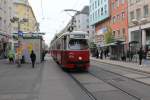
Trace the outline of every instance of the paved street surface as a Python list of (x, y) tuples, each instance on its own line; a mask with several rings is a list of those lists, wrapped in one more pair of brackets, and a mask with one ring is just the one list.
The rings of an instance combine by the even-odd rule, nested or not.
[(89, 98), (80, 88), (63, 70), (60, 69), (52, 59), (48, 59), (50, 60), (40, 64), (36, 64), (36, 67), (33, 69), (30, 64), (23, 64), (21, 68), (17, 68), (15, 64), (7, 64), (9, 63), (5, 60), (1, 60), (0, 63), (0, 100), (90, 100)]
[[(112, 63), (112, 64), (107, 63), (109, 62), (104, 63), (105, 60), (93, 59), (91, 62), (92, 69), (91, 67), (90, 72), (91, 73), (95, 75), (95, 76), (109, 84), (110, 84), (115, 87), (132, 96), (137, 100), (149, 100), (150, 96), (149, 97), (150, 87), (150, 74), (148, 73), (145, 73), (144, 71), (132, 69), (133, 65), (130, 69), (130, 66), (126, 64), (126, 67), (123, 67), (124, 65), (120, 65), (119, 66)], [(105, 100), (115, 100), (116, 97), (112, 97), (116, 94), (112, 93), (115, 91), (111, 91), (113, 92), (107, 97), (106, 98), (102, 92), (97, 93), (98, 96), (103, 97), (108, 99)], [(131, 100), (127, 98), (126, 98), (125, 100)], [(141, 68), (143, 69), (147, 68), (145, 67)], [(105, 94), (106, 96), (107, 94), (108, 90)], [(120, 62), (120, 64), (122, 64), (122, 62)], [(134, 67), (138, 68), (136, 66), (136, 65)], [(119, 94), (118, 97), (116, 98), (119, 98)], [(125, 98), (120, 99), (121, 100)], [(119, 64), (119, 62), (117, 63)], [(148, 72), (148, 70), (146, 71)]]
[[(7, 60), (0, 60), (0, 100), (90, 100), (88, 96), (85, 93), (66, 72), (65, 72), (48, 56), (46, 56), (46, 61), (42, 63), (38, 64), (35, 65), (37, 66), (33, 69), (30, 64), (24, 64), (19, 68), (18, 69), (16, 64), (9, 64)], [(135, 100), (141, 99), (144, 100), (149, 100), (150, 96), (149, 97), (150, 89), (150, 74), (149, 66), (145, 66), (139, 67), (138, 65), (132, 64), (133, 66), (130, 64), (124, 62), (103, 60), (92, 58), (91, 59), (91, 69), (90, 67), (89, 73), (93, 73), (96, 77), (92, 76), (87, 73), (77, 73), (76, 76), (77, 79), (80, 80), (83, 85), (88, 90), (99, 100)]]
[(37, 100), (34, 98), (38, 98), (38, 87), (42, 71), (42, 68), (43, 64), (36, 65), (36, 68), (34, 69), (33, 70), (30, 64), (22, 65), (22, 67), (21, 68), (17, 68), (15, 64), (10, 64), (5, 60), (1, 60), (0, 63), (0, 100)]

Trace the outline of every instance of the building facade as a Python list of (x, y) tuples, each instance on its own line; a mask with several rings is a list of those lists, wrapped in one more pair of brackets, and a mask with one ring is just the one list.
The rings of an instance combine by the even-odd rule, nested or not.
[(86, 6), (84, 7), (83, 8), (81, 11), (78, 12), (82, 12), (80, 13), (77, 12), (79, 11), (75, 11), (76, 13), (75, 14), (65, 27), (63, 30), (58, 33), (61, 34), (67, 31), (68, 31), (69, 27), (72, 26), (74, 31), (83, 31), (88, 33), (89, 35), (89, 40), (94, 41), (95, 38), (94, 35), (95, 32), (93, 27), (91, 25), (90, 27), (89, 20), (89, 6)]
[(104, 35), (107, 31), (107, 29), (110, 25), (110, 6), (109, 8), (110, 4), (110, 1), (108, 0), (90, 0), (90, 7), (89, 11), (90, 11), (89, 19), (90, 21), (90, 25), (95, 27), (95, 36), (96, 44), (99, 46), (101, 46), (105, 44), (104, 41), (105, 43), (104, 39)]
[(113, 32), (113, 37), (114, 35), (115, 40), (123, 41), (127, 43), (128, 41), (128, 14), (127, 10), (128, 4), (128, 0), (111, 0), (111, 28)]
[(88, 33), (89, 35), (89, 40), (94, 40), (94, 29), (91, 25), (90, 27), (89, 20), (89, 6), (85, 6), (81, 11), (82, 12), (78, 14), (77, 12), (74, 17), (75, 19), (75, 24), (74, 22), (75, 26), (74, 29), (76, 31), (83, 31)]
[(145, 46), (150, 44), (150, 0), (129, 0), (128, 5), (128, 12), (129, 22), (128, 20), (129, 24), (129, 31), (128, 29), (129, 35), (129, 39), (130, 43), (132, 41), (137, 41), (139, 43), (139, 47), (147, 47)]
[[(28, 0), (14, 0), (14, 6), (15, 12), (14, 10), (15, 14), (14, 12), (14, 17), (19, 17), (17, 18), (22, 19), (24, 18), (28, 20), (28, 22), (22, 23), (20, 26), (20, 30), (24, 32), (30, 33), (35, 32), (39, 30), (39, 25), (37, 21), (31, 6), (29, 4)], [(16, 23), (14, 23), (14, 32), (17, 32), (18, 30), (18, 24)]]
[(11, 33), (12, 29), (12, 25), (10, 21), (11, 18), (13, 14), (13, 4), (12, 0), (0, 0), (0, 58), (6, 57), (7, 49), (8, 51), (10, 41), (11, 39), (12, 34)]

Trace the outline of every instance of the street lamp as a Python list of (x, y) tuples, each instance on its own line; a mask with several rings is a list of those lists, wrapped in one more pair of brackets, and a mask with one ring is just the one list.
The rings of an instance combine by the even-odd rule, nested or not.
[(140, 41), (141, 45), (140, 43), (142, 49), (142, 28), (141, 27), (142, 23), (146, 22), (148, 20), (146, 18), (142, 18), (141, 20), (134, 19), (133, 18), (132, 23), (139, 26), (139, 30), (141, 38)]
[[(25, 18), (21, 19), (17, 17), (14, 17), (9, 20), (13, 23), (17, 22), (18, 23), (18, 49), (20, 49), (21, 48), (21, 39), (23, 34), (20, 29), (20, 25), (21, 25), (21, 23), (25, 23), (25, 22), (28, 22), (28, 19)], [(21, 62), (20, 62), (20, 59), (21, 59), (21, 54), (19, 52), (21, 52), (20, 50), (18, 50), (19, 52), (18, 52), (18, 67), (20, 67)]]

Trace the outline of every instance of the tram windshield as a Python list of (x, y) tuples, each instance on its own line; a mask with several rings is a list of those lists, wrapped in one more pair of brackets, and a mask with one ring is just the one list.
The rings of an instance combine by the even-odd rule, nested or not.
[(88, 49), (88, 44), (86, 39), (71, 39), (69, 42), (69, 49), (74, 50), (83, 50)]

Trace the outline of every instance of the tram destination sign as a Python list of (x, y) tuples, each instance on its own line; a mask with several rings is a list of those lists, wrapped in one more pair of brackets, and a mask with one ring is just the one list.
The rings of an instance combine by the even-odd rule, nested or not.
[(74, 38), (81, 39), (86, 38), (85, 34), (74, 34), (76, 35), (72, 35), (69, 37)]

